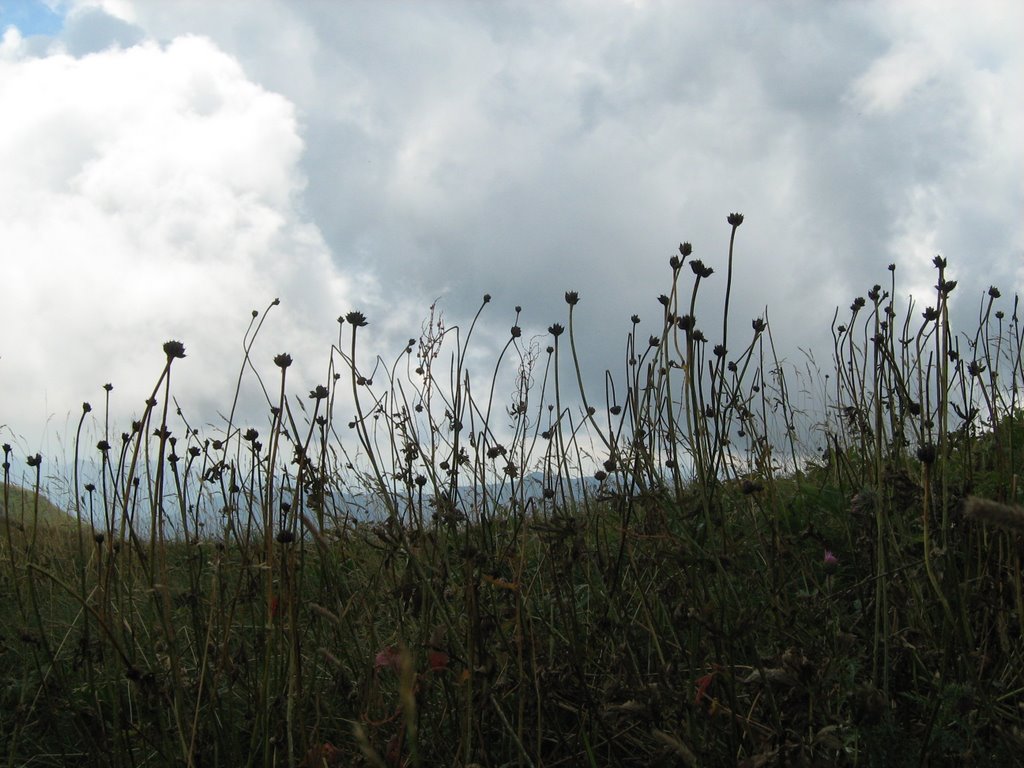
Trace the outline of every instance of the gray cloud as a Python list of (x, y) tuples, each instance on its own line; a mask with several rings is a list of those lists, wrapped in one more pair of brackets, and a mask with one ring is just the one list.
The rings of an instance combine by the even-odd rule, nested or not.
[(947, 4), (575, 3), (218, 3), (139, 0), (124, 17), (150, 37), (167, 42), (183, 34), (202, 34), (239, 62), (247, 77), (294, 103), (303, 141), (301, 211), (320, 232), (340, 275), (373, 273), (379, 285), (350, 297), (372, 317), (379, 343), (400, 348), (436, 296), (455, 320), (470, 317), (484, 291), (495, 295), (484, 321), (491, 338), (502, 339), (517, 303), (535, 331), (565, 317), (564, 290), (580, 291), (581, 346), (591, 380), (620, 363), (629, 315), (638, 312), (652, 331), (660, 310), (655, 297), (668, 290), (668, 258), (682, 239), (694, 242), (695, 255), (717, 270), (699, 304), (700, 323), (716, 329), (725, 281), (728, 212), (741, 210), (748, 218), (739, 233), (732, 319), (737, 334), (768, 305), (782, 353), (801, 363), (800, 347), (824, 350), (833, 311), (888, 277), (886, 264), (898, 262), (899, 295), (913, 291), (927, 304), (935, 252), (949, 256), (966, 319), (990, 282), (1010, 293), (1021, 285), (1022, 135), (1022, 50), (1015, 33), (1024, 23), (1016, 3)]

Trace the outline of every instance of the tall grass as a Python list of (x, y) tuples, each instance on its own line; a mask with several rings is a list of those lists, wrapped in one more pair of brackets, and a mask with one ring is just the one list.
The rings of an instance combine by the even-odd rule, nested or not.
[[(4, 608), (0, 734), (8, 765), (220, 766), (425, 765), (1010, 765), (1024, 744), (1022, 621), (1018, 404), (1022, 341), (1016, 301), (1008, 318), (993, 287), (981, 305), (977, 329), (953, 330), (948, 309), (956, 284), (938, 257), (935, 297), (924, 310), (896, 307), (896, 271), (833, 319), (832, 369), (824, 376), (779, 360), (768, 317), (738, 319), (729, 308), (741, 215), (731, 214), (724, 306), (705, 313), (699, 290), (714, 273), (685, 242), (671, 259), (657, 332), (644, 338), (634, 315), (619, 370), (607, 372), (602, 390), (590, 392), (577, 351), (576, 292), (566, 292), (566, 316), (541, 341), (524, 338), (517, 307), (507, 341), (484, 379), (470, 377), (466, 358), (488, 295), (467, 327), (449, 326), (434, 307), (418, 338), (389, 360), (365, 350), (367, 318), (355, 310), (341, 317), (322, 383), (306, 394), (289, 389), (290, 355), (275, 356), (276, 381), (268, 387), (250, 353), (265, 316), (254, 313), (239, 377), (255, 376), (267, 395), (263, 424), (236, 424), (233, 404), (222, 430), (205, 436), (173, 407), (172, 377), (186, 350), (173, 340), (141, 417), (118, 437), (103, 418), (103, 437), (93, 450), (80, 437), (95, 415), (84, 405), (75, 446), (73, 526), (52, 529), (7, 513), (0, 538), (0, 591)], [(816, 415), (794, 407), (792, 391), (819, 386), (825, 399)], [(43, 457), (29, 457), (33, 498), (40, 500)], [(4, 446), (4, 503), (14, 491), (10, 446)], [(801, 423), (827, 447), (823, 454), (809, 448)]]

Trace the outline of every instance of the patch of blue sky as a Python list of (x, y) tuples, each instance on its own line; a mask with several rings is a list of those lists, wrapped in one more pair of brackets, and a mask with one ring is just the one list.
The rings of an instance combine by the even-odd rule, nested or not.
[(55, 3), (49, 4), (40, 0), (0, 0), (0, 31), (12, 26), (16, 27), (23, 37), (38, 35), (52, 36), (59, 32), (64, 24), (64, 13), (61, 7)]

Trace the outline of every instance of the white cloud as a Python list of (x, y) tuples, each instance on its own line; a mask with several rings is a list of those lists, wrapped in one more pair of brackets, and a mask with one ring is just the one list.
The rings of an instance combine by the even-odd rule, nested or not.
[(123, 407), (138, 408), (163, 365), (162, 342), (175, 337), (185, 342), (189, 357), (178, 366), (184, 404), (196, 403), (192, 418), (213, 418), (213, 407), (228, 409), (250, 311), (280, 295), (284, 306), (268, 324), (267, 339), (259, 349), (268, 361), (276, 351), (288, 351), (296, 358), (299, 380), (321, 370), (336, 330), (333, 319), (346, 308), (349, 282), (336, 271), (318, 229), (301, 215), (304, 179), (298, 164), (304, 147), (291, 102), (250, 82), (237, 62), (203, 37), (178, 37), (164, 47), (152, 43), (75, 58), (61, 54), (38, 58), (20, 55), (17, 38), (9, 33), (4, 38), (0, 80), (0, 253), (3, 259), (5, 324), (0, 356), (0, 390), (20, 407), (0, 417), (12, 433), (33, 440), (52, 408), (58, 417), (82, 400), (100, 401), (101, 385), (110, 380)]

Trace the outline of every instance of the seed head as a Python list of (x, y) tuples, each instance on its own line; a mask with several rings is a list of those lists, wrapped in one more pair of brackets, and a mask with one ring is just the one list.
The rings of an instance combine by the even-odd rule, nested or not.
[(679, 245), (679, 250), (680, 254), (685, 258), (692, 254), (692, 246), (689, 242), (685, 242)]
[(293, 543), (295, 539), (295, 533), (287, 529), (281, 529), (276, 536), (277, 542), (283, 545), (285, 545)]
[(689, 262), (691, 269), (695, 275), (702, 279), (710, 277), (714, 272), (713, 268), (706, 267), (700, 259)]
[(934, 463), (936, 459), (936, 449), (934, 445), (930, 444), (924, 444), (917, 449), (917, 457), (924, 465), (930, 465)]
[(165, 353), (168, 361), (178, 358), (185, 358), (185, 347), (180, 341), (170, 340), (163, 344), (163, 350)]
[(365, 327), (368, 323), (364, 314), (358, 311), (351, 311), (345, 315), (345, 320), (355, 327)]
[(291, 356), (285, 352), (274, 356), (274, 363), (283, 370), (289, 367), (293, 361)]
[(734, 228), (739, 227), (743, 223), (744, 219), (743, 214), (737, 213), (730, 213), (727, 218), (727, 222)]
[(564, 332), (564, 327), (560, 324), (556, 323), (548, 328), (549, 333), (550, 333), (556, 338)]
[(579, 301), (579, 295), (577, 291), (568, 291), (564, 294), (566, 303), (570, 306), (575, 306)]
[(329, 395), (329, 391), (327, 387), (323, 385), (317, 385), (309, 394), (309, 398), (315, 400), (321, 400), (327, 398)]

